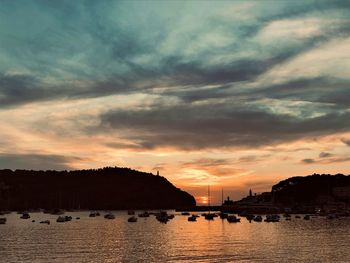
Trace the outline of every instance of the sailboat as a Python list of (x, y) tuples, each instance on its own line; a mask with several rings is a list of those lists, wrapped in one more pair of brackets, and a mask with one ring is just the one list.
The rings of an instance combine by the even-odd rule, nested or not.
[(204, 215), (205, 219), (208, 220), (214, 220), (215, 214), (210, 213), (210, 186), (208, 186), (208, 210), (209, 210), (207, 214)]
[(229, 216), (228, 215), (227, 213), (224, 213), (223, 208), (224, 200), (223, 202), (224, 198), (223, 187), (222, 190), (221, 195), (222, 193), (221, 200), (221, 210), (219, 215), (221, 219), (225, 219)]

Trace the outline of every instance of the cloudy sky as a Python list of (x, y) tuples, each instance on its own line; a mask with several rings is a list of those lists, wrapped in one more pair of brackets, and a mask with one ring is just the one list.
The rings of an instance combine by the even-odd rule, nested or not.
[(55, 169), (76, 169), (109, 166), (123, 166), (154, 173), (158, 171), (177, 186), (195, 195), (199, 203), (205, 202), (206, 186), (210, 183), (214, 196), (214, 203), (221, 201), (221, 188), (229, 195), (236, 199), (245, 195), (251, 187), (254, 193), (269, 190), (272, 185), (287, 177), (317, 173), (350, 173), (350, 1), (168, 1), (45, 1), (0, 1), (0, 168)]

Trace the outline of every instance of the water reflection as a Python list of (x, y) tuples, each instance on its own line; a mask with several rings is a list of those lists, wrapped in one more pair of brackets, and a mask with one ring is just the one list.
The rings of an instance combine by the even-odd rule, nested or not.
[[(28, 220), (21, 220), (17, 214), (13, 213), (7, 216), (8, 220), (7, 224), (0, 226), (1, 237), (0, 241), (1, 261), (6, 262), (135, 262), (139, 261), (150, 262), (182, 261), (195, 262), (279, 262), (283, 261), (292, 262), (350, 262), (349, 244), (350, 240), (350, 219), (330, 220), (318, 218), (307, 221), (300, 219), (295, 219), (278, 223), (250, 223), (243, 218), (241, 223), (230, 224), (225, 220), (217, 218), (213, 221), (207, 221), (201, 216), (197, 222), (188, 222), (186, 216), (178, 215), (167, 224), (161, 224), (152, 216), (148, 218), (139, 218), (137, 223), (127, 223), (127, 212), (115, 212), (116, 220), (106, 220), (102, 217), (88, 218), (89, 212), (68, 213), (73, 216), (73, 221), (61, 224), (55, 222), (56, 216), (38, 213), (31, 214), (32, 219), (36, 220), (35, 224)], [(51, 225), (39, 224), (43, 219), (51, 219)], [(82, 220), (74, 220), (78, 216)]]

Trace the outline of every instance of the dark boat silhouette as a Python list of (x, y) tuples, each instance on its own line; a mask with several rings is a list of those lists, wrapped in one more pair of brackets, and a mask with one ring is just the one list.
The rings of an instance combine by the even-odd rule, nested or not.
[(66, 221), (64, 216), (59, 216), (56, 220), (57, 223), (62, 223), (66, 222)]
[(231, 215), (227, 217), (227, 221), (230, 223), (236, 223), (240, 222), (240, 218), (238, 218), (234, 215)]
[(163, 211), (161, 212), (156, 215), (156, 219), (160, 222), (163, 223), (167, 223), (169, 220), (170, 219), (169, 216), (166, 211)]
[(95, 217), (100, 216), (100, 213), (96, 211), (92, 211), (94, 212), (90, 212), (89, 217)]
[(254, 217), (256, 218), (253, 219), (254, 222), (262, 222), (263, 221), (262, 216), (258, 215)]
[(214, 217), (216, 217), (216, 215), (212, 213), (210, 213), (210, 188), (208, 185), (208, 211), (209, 209), (208, 213), (206, 213), (204, 214), (204, 218), (207, 220), (214, 220)]
[(29, 213), (24, 213), (19, 217), (22, 219), (29, 219), (30, 217)]
[(270, 214), (272, 215), (267, 215), (264, 221), (267, 222), (279, 222), (280, 218), (280, 216), (276, 214)]
[(197, 221), (197, 216), (193, 215), (192, 214), (189, 218), (188, 216), (188, 221), (193, 222)]
[(225, 219), (229, 216), (227, 215), (229, 214), (221, 212), (219, 215), (219, 216), (221, 219)]
[(128, 222), (137, 222), (137, 217), (133, 216), (128, 218)]
[(107, 219), (112, 220), (110, 219), (115, 219), (115, 216), (111, 213), (109, 213), (105, 215), (104, 218)]
[(141, 217), (149, 217), (150, 216), (150, 212), (149, 214), (146, 210), (145, 212), (139, 214), (138, 216)]

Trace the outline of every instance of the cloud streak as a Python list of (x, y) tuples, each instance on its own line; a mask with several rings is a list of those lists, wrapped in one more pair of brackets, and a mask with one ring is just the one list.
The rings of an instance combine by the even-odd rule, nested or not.
[(101, 116), (102, 130), (117, 130), (125, 133), (127, 138), (137, 142), (141, 147), (150, 149), (161, 146), (171, 146), (182, 149), (202, 149), (207, 148), (241, 146), (254, 147), (281, 143), (301, 139), (327, 135), (342, 131), (348, 131), (350, 127), (349, 118), (349, 112), (334, 112), (316, 117), (303, 119), (283, 114), (274, 114), (249, 107), (241, 105), (234, 106), (227, 103), (218, 103), (207, 105), (191, 105), (183, 104), (174, 106), (158, 105), (148, 110), (125, 111), (121, 110), (108, 112)]

